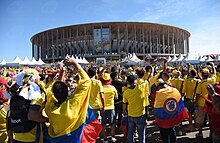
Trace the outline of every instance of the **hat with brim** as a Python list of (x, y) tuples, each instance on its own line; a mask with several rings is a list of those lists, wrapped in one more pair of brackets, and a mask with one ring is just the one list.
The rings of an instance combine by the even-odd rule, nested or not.
[(104, 84), (110, 84), (111, 82), (111, 78), (109, 73), (104, 73), (104, 74), (101, 78), (101, 82)]

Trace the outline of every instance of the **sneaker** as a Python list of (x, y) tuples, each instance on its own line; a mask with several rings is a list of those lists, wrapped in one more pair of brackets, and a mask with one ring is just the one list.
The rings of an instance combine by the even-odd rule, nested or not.
[(111, 139), (112, 142), (117, 142), (117, 139), (113, 137)]

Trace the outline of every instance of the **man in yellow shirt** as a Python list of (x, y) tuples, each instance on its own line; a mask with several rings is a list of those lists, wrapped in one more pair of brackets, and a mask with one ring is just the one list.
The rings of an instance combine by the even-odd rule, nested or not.
[(194, 69), (189, 72), (189, 78), (184, 80), (184, 83), (182, 93), (185, 98), (184, 99), (184, 104), (187, 109), (189, 116), (189, 127), (185, 129), (187, 130), (192, 131), (193, 131), (192, 116), (194, 113), (194, 109), (195, 95), (196, 89), (200, 80), (195, 78), (197, 73), (195, 69)]
[(104, 102), (103, 95), (104, 92), (103, 87), (100, 81), (100, 80), (95, 79), (96, 72), (96, 68), (94, 67), (90, 67), (88, 70), (88, 74), (91, 79), (91, 89), (89, 103), (93, 110), (97, 118), (101, 117), (100, 109), (101, 110), (103, 111), (103, 106)]
[(198, 137), (202, 137), (203, 136), (202, 131), (202, 126), (203, 126), (206, 113), (203, 110), (205, 103), (205, 101), (208, 97), (207, 84), (210, 83), (210, 84), (214, 83), (211, 77), (210, 79), (209, 76), (210, 74), (208, 69), (206, 68), (205, 67), (202, 71), (202, 78), (201, 82), (199, 82), (196, 92), (196, 102), (195, 100), (196, 111), (195, 109), (196, 116), (195, 120), (198, 125), (199, 131), (199, 133), (195, 135)]
[(134, 133), (137, 126), (138, 134), (138, 138), (139, 142), (141, 142), (145, 143), (145, 136), (146, 124), (145, 107), (146, 91), (146, 85), (144, 82), (140, 84), (137, 84), (137, 77), (134, 75), (129, 75), (127, 78), (127, 82), (129, 85), (128, 89), (123, 93), (123, 111), (124, 115), (128, 114), (128, 141), (129, 143), (134, 142)]
[(79, 81), (77, 86), (73, 93), (69, 97), (68, 92), (68, 87), (64, 82), (58, 81), (53, 84), (52, 91), (53, 93), (48, 92), (48, 97), (54, 96), (55, 98), (48, 100), (45, 107), (45, 111), (49, 119), (50, 125), (48, 129), (48, 133), (51, 138), (50, 141), (52, 143), (58, 143), (62, 142), (69, 143), (91, 142), (95, 142), (101, 130), (101, 125), (96, 118), (92, 109), (90, 108), (89, 103), (90, 94), (91, 86), (91, 80), (87, 74), (77, 62), (74, 58), (65, 57), (64, 64), (68, 66), (73, 65), (73, 66), (77, 72), (79, 77)]
[(103, 85), (104, 91), (104, 111), (102, 115), (102, 122), (103, 128), (102, 132), (104, 137), (104, 142), (108, 142), (107, 137), (106, 128), (106, 124), (109, 123), (111, 127), (111, 140), (112, 142), (116, 142), (117, 140), (115, 137), (115, 114), (114, 99), (116, 99), (118, 98), (118, 94), (116, 88), (113, 86), (109, 84), (111, 84), (111, 80), (110, 75), (109, 73), (104, 73), (102, 77), (101, 76), (101, 81)]

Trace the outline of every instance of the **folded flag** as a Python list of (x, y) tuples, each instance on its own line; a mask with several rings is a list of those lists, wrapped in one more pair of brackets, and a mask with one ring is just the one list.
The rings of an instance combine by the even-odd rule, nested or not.
[(160, 90), (156, 92), (156, 95), (154, 107), (155, 117), (155, 121), (158, 126), (162, 128), (169, 128), (173, 127), (177, 125), (181, 122), (189, 117), (187, 112), (184, 106), (184, 104), (182, 100), (181, 95), (177, 89), (172, 87), (169, 87), (168, 85), (168, 87), (161, 89)]

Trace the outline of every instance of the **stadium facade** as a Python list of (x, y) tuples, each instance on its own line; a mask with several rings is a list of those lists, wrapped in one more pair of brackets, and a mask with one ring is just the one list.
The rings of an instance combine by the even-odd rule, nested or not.
[(190, 33), (184, 29), (172, 26), (165, 25), (153, 23), (133, 22), (105, 22), (101, 23), (96, 23), (82, 24), (63, 27), (56, 28), (44, 31), (37, 34), (31, 37), (32, 49), (32, 56), (37, 59), (41, 58), (44, 62), (54, 62), (63, 59), (67, 54), (76, 56), (80, 57), (84, 57), (90, 61), (96, 58), (104, 57), (108, 60), (117, 60), (121, 58), (122, 54), (135, 53), (138, 57), (155, 56), (169, 56), (181, 54), (187, 54), (189, 51), (189, 41)]

